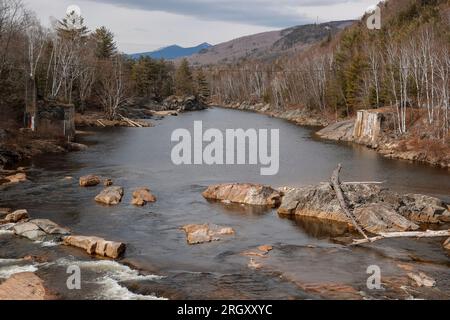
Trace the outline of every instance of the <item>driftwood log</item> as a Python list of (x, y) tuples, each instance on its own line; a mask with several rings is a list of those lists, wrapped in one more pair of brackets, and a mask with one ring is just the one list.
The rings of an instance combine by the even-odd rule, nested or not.
[(142, 128), (142, 125), (128, 118), (124, 117), (124, 116), (119, 114), (119, 115), (123, 121), (127, 122), (127, 123), (133, 127), (137, 127)]
[(415, 238), (419, 239), (421, 238), (444, 237), (450, 237), (450, 230), (445, 230), (437, 231), (430, 230), (423, 232), (400, 232), (384, 233), (380, 233), (378, 236), (366, 239), (362, 239), (354, 240), (351, 245), (358, 245), (377, 241), (390, 238)]
[(357, 230), (364, 238), (370, 242), (369, 238), (364, 231), (359, 225), (356, 220), (356, 219), (353, 214), (348, 207), (342, 190), (340, 181), (339, 176), (342, 166), (340, 163), (337, 168), (334, 171), (331, 178), (331, 182), (334, 189), (341, 208)]

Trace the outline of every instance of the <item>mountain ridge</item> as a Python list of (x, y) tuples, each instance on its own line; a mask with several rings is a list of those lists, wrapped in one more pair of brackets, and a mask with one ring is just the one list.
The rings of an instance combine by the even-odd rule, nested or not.
[(138, 53), (130, 54), (129, 56), (134, 59), (137, 59), (141, 57), (149, 57), (155, 59), (161, 59), (172, 60), (180, 58), (187, 57), (200, 52), (211, 47), (212, 45), (206, 42), (205, 42), (193, 47), (183, 47), (175, 44), (153, 51)]

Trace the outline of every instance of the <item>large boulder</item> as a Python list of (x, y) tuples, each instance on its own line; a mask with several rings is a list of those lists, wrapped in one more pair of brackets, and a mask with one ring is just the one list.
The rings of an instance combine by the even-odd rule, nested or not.
[(200, 225), (190, 224), (192, 225), (187, 225), (181, 228), (186, 232), (187, 240), (188, 244), (192, 245), (199, 244), (207, 242), (218, 241), (220, 240), (222, 236), (227, 236), (235, 234), (235, 232), (232, 228), (228, 227), (220, 227), (222, 226), (204, 224)]
[(88, 175), (86, 176), (80, 177), (79, 181), (79, 185), (83, 187), (91, 187), (99, 185), (101, 182), (100, 178), (98, 176), (92, 175)]
[(226, 201), (243, 204), (276, 207), (281, 203), (281, 199), (282, 193), (268, 186), (252, 184), (222, 184), (220, 185), (215, 185), (208, 187), (206, 191), (203, 192), (203, 196), (207, 199), (211, 200)]
[(100, 194), (96, 196), (95, 201), (106, 205), (116, 205), (120, 203), (124, 194), (124, 190), (122, 187), (114, 186), (113, 187), (109, 187), (103, 190)]
[[(381, 190), (378, 186), (365, 184), (346, 184), (341, 186), (344, 193), (349, 207), (353, 212), (360, 225), (368, 231), (373, 233), (401, 231), (417, 230), (418, 226), (396, 212), (396, 207), (388, 203), (383, 203), (380, 199)], [(323, 183), (316, 186), (311, 186), (300, 188), (285, 188), (283, 198), (278, 213), (282, 215), (291, 215), (313, 217), (321, 219), (351, 224), (351, 222), (342, 210), (333, 187), (330, 183)]]
[(55, 241), (59, 241), (62, 237), (70, 234), (70, 230), (66, 228), (61, 227), (55, 223), (47, 219), (35, 219), (27, 222), (21, 223), (14, 225), (13, 230), (15, 234), (29, 239), (33, 241), (48, 241), (50, 240)]
[(45, 286), (43, 280), (33, 273), (25, 272), (27, 273), (18, 273), (13, 275), (8, 279), (0, 285), (0, 300), (30, 300), (34, 301), (39, 300), (55, 300), (57, 297), (48, 290)]
[(148, 203), (152, 203), (157, 201), (156, 197), (152, 194), (150, 189), (144, 187), (136, 189), (133, 193), (133, 197), (132, 204), (138, 206), (143, 206), (147, 204)]
[(86, 250), (87, 253), (91, 255), (96, 255), (109, 258), (116, 259), (122, 256), (126, 249), (126, 245), (122, 243), (118, 242), (108, 241), (102, 238), (97, 237), (81, 236), (68, 236), (64, 238), (64, 244), (68, 246), (72, 246)]

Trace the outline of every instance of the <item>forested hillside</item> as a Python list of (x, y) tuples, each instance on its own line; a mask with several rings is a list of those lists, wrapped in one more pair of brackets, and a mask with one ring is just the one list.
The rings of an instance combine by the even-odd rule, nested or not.
[(66, 16), (52, 22), (48, 29), (24, 4), (21, 0), (0, 0), (0, 119), (1, 129), (18, 129), (24, 127), (24, 113), (35, 112), (39, 106), (57, 103), (74, 105), (77, 112), (84, 113), (88, 108), (103, 112), (108, 119), (116, 119), (119, 108), (132, 102), (130, 98), (139, 98), (159, 102), (172, 94), (189, 95), (195, 94), (204, 80), (203, 76), (192, 72), (186, 63), (178, 70), (172, 62), (145, 57), (135, 60), (121, 53), (117, 48), (113, 32), (106, 27), (89, 30), (89, 22), (75, 12), (68, 12)]
[(368, 30), (366, 23), (367, 16), (335, 36), (328, 38), (305, 52), (278, 59), (275, 63), (264, 63), (256, 59), (231, 66), (217, 66), (209, 68), (209, 78), (215, 102), (225, 104), (245, 101), (250, 104), (263, 103), (271, 105), (272, 110), (280, 110), (304, 108), (318, 112), (324, 116), (335, 120), (353, 116), (357, 110), (392, 106), (396, 113), (395, 134), (404, 135), (414, 132), (422, 137), (448, 142), (449, 133), (450, 53), (450, 2), (446, 0), (390, 0), (379, 4), (382, 15), (382, 30)]

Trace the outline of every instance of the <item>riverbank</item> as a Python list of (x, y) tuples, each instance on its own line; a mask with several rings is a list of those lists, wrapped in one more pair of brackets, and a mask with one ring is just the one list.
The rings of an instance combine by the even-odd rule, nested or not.
[[(412, 134), (401, 136), (394, 133), (392, 129), (388, 130), (383, 130), (382, 125), (383, 118), (382, 114), (391, 114), (394, 112), (388, 108), (377, 110), (368, 110), (359, 120), (357, 117), (336, 122), (332, 116), (325, 116), (313, 111), (302, 109), (274, 110), (270, 105), (261, 104), (236, 103), (232, 104), (223, 105), (224, 108), (255, 112), (286, 120), (302, 126), (312, 126), (322, 128), (315, 133), (320, 138), (329, 140), (349, 142), (363, 145), (378, 152), (386, 158), (411, 161), (444, 168), (450, 168), (450, 144), (425, 137), (418, 138), (419, 127), (413, 128), (416, 134)], [(376, 133), (376, 138), (368, 140), (364, 135), (371, 135)], [(374, 122), (366, 121), (371, 118), (376, 120)]]

